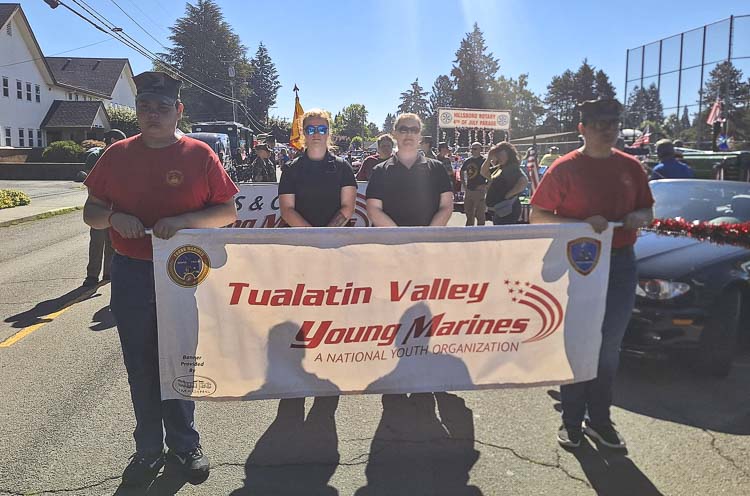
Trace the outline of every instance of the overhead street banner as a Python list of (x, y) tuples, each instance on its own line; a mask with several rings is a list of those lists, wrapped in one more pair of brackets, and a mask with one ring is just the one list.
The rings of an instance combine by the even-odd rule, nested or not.
[(498, 130), (504, 130), (506, 131), (510, 129), (510, 118), (511, 112), (506, 110), (466, 109), (438, 108), (439, 127), (444, 128), (474, 128)]
[(463, 390), (590, 381), (596, 374), (608, 273), (612, 229), (596, 236), (587, 224), (438, 228), (350, 228), (185, 230), (168, 240), (154, 239), (154, 260), (158, 315), (162, 399), (238, 400), (364, 393), (395, 393)]

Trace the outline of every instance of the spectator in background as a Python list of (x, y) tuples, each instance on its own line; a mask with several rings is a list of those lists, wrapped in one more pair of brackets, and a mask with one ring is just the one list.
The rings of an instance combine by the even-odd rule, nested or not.
[(251, 182), (276, 182), (276, 168), (270, 159), (271, 153), (271, 148), (265, 143), (258, 143), (254, 149), (257, 156), (249, 167), (249, 174)]
[(394, 145), (393, 138), (388, 134), (382, 134), (377, 139), (377, 153), (366, 158), (363, 162), (357, 174), (356, 179), (360, 181), (369, 181), (370, 176), (375, 166), (383, 162), (392, 156)]
[(450, 148), (446, 142), (440, 142), (438, 145), (438, 154), (436, 158), (443, 164), (450, 179), (452, 185), (454, 185), (455, 190), (455, 173), (453, 168), (453, 164), (452, 160), (450, 156)]
[(481, 154), (482, 146), (480, 142), (473, 142), (470, 148), (471, 157), (465, 160), (461, 168), (461, 180), (463, 188), (465, 192), (464, 207), (464, 212), (466, 216), (466, 226), (471, 226), (475, 225), (475, 220), (477, 225), (485, 225), (486, 219), (486, 198), (488, 180), (480, 172), (485, 159)]
[(437, 159), (433, 151), (434, 141), (431, 136), (422, 136), (420, 143), (420, 147), (423, 152), (425, 157), (431, 159)]
[(560, 157), (560, 149), (556, 146), (551, 146), (548, 152), (541, 159), (539, 163), (539, 167), (547, 167), (551, 165), (556, 159)]
[[(89, 254), (89, 261), (87, 267), (87, 275), (82, 285), (88, 287), (96, 286), (99, 282), (99, 274), (103, 269), (101, 282), (108, 282), (110, 279), (111, 269), (111, 263), (114, 252), (111, 242), (108, 229), (96, 229), (92, 227), (90, 231)], [(109, 146), (116, 142), (126, 138), (125, 133), (118, 129), (111, 129), (104, 134), (105, 147), (90, 150), (86, 158), (86, 172), (90, 173), (93, 168), (100, 157)]]
[(653, 169), (650, 178), (651, 180), (666, 179), (683, 179), (694, 178), (694, 173), (689, 165), (678, 160), (676, 156), (675, 148), (671, 140), (667, 139), (661, 139), (656, 144), (657, 155), (660, 161)]
[(521, 214), (521, 206), (519, 196), (527, 186), (528, 180), (520, 167), (520, 160), (516, 148), (508, 142), (501, 142), (491, 148), (481, 168), (481, 176), (490, 179), (486, 202), (493, 213), (493, 225), (517, 224)]

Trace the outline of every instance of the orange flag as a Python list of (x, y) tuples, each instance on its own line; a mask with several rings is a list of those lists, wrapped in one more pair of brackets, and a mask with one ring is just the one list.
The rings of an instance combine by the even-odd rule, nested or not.
[(295, 92), (295, 108), (290, 138), (290, 146), (298, 150), (302, 150), (304, 146), (302, 132), (302, 121), (304, 112), (299, 100), (298, 92), (299, 90), (295, 83), (293, 91)]

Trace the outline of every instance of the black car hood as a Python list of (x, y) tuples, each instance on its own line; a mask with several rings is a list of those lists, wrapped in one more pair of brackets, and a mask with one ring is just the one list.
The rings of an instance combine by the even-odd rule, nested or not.
[(705, 241), (701, 241), (684, 236), (669, 236), (646, 231), (641, 231), (635, 246), (636, 257), (640, 276), (654, 278), (675, 279), (728, 258), (745, 256), (750, 259), (750, 250), (740, 247), (728, 245), (721, 245)]

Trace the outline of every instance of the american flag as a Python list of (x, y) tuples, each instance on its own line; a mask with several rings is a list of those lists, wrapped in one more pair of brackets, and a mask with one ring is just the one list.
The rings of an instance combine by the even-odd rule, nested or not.
[(537, 152), (535, 148), (532, 147), (527, 150), (527, 158), (526, 165), (527, 171), (531, 185), (531, 193), (533, 194), (539, 183), (540, 182), (538, 170)]
[(717, 122), (723, 122), (724, 120), (721, 115), (722, 111), (721, 107), (721, 103), (718, 97), (717, 98), (711, 109), (706, 122), (709, 125), (713, 126)]
[(639, 147), (642, 145), (646, 145), (650, 144), (650, 136), (651, 134), (649, 125), (645, 130), (642, 135), (635, 140), (632, 145), (634, 147)]

